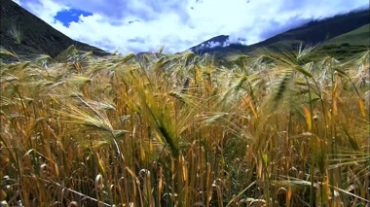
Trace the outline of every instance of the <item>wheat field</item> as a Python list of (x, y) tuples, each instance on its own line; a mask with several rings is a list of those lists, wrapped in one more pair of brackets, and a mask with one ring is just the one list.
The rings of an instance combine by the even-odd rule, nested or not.
[(0, 147), (1, 206), (68, 206), (72, 207), (93, 206), (177, 206), (181, 207), (198, 206), (365, 206), (369, 203), (370, 155), (369, 115), (370, 81), (369, 50), (347, 62), (341, 62), (332, 57), (321, 57), (311, 61), (304, 57), (311, 54), (309, 50), (278, 54), (267, 51), (254, 56), (241, 56), (229, 61), (225, 67), (210, 56), (200, 57), (192, 53), (177, 55), (148, 54), (139, 57), (132, 54), (125, 56), (114, 55), (103, 58), (95, 58), (89, 53), (79, 52), (71, 47), (59, 61), (54, 61), (46, 55), (31, 61), (21, 61), (11, 64), (1, 62)]

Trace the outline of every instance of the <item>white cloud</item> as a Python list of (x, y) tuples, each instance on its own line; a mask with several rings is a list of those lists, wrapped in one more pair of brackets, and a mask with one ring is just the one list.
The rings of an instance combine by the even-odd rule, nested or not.
[[(343, 13), (359, 7), (365, 7), (369, 5), (368, 0), (302, 0), (298, 1), (294, 0), (212, 0), (164, 0), (160, 1), (150, 0), (112, 0), (108, 2), (101, 0), (92, 0), (87, 3), (83, 0), (20, 0), (20, 4), (71, 38), (111, 51), (117, 50), (123, 53), (159, 50), (163, 45), (166, 52), (176, 52), (185, 50), (217, 35), (230, 35), (230, 42), (240, 41), (239, 37), (246, 39), (242, 43), (252, 44), (295, 26), (299, 25), (312, 18), (317, 19), (332, 16), (338, 13)], [(93, 16), (81, 17), (79, 22), (72, 22), (69, 27), (65, 27), (61, 22), (54, 20), (55, 13), (67, 8), (75, 8), (93, 13)]]
[(63, 4), (59, 4), (54, 2), (50, 0), (44, 0), (38, 3), (36, 3), (33, 1), (25, 1), (19, 0), (21, 6), (22, 6), (30, 10), (33, 14), (37, 16), (46, 22), (52, 25), (54, 22), (54, 17), (57, 13), (58, 12), (64, 10), (69, 8)]

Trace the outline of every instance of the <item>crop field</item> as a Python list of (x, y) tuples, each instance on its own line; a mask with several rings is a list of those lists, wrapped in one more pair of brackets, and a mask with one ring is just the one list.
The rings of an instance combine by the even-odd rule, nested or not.
[(345, 62), (325, 55), (309, 61), (310, 50), (300, 50), (294, 53), (275, 53), (266, 51), (254, 56), (240, 56), (221, 64), (217, 59), (207, 55), (202, 57), (190, 53), (170, 55), (154, 54), (118, 56), (114, 55), (102, 58), (93, 57), (90, 53), (79, 52), (71, 46), (57, 61), (45, 56), (29, 61), (20, 61), (12, 64), (1, 62), (0, 76), (0, 125), (0, 206), (67, 206), (71, 207), (110, 206), (115, 207), (156, 206), (220, 206), (322, 206), (365, 207), (370, 201), (370, 121), (369, 117), (370, 77), (369, 50)]

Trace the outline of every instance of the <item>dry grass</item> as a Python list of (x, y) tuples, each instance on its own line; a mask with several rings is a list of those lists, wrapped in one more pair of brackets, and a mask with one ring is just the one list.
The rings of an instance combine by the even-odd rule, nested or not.
[(0, 146), (1, 206), (365, 206), (369, 199), (370, 158), (369, 133), (369, 52), (351, 62), (341, 63), (330, 57), (314, 62), (304, 62), (305, 50), (297, 55), (267, 53), (255, 59), (239, 58), (227, 68), (213, 64), (209, 56), (202, 59), (191, 54), (158, 57), (149, 55), (140, 59), (131, 54), (125, 57), (114, 56), (104, 59), (93, 58), (86, 54), (73, 53), (61, 63), (51, 63), (47, 65), (45, 61), (21, 62), (14, 64), (1, 64), (1, 129)]

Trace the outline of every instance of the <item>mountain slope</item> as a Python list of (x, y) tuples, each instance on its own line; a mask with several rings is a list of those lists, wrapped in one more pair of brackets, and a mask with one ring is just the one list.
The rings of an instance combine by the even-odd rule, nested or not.
[(324, 44), (337, 44), (335, 45), (343, 44), (362, 45), (369, 45), (370, 43), (370, 34), (369, 36), (370, 30), (370, 24), (366, 24), (356, 29), (331, 39)]
[[(357, 11), (342, 15), (338, 15), (330, 18), (318, 21), (314, 21), (302, 26), (285, 32), (253, 45), (246, 46), (239, 44), (230, 45), (225, 47), (202, 48), (200, 51), (198, 46), (204, 44), (202, 43), (189, 49), (199, 54), (210, 53), (220, 56), (226, 56), (232, 54), (245, 54), (262, 48), (266, 48), (276, 50), (297, 50), (299, 44), (301, 43), (313, 45), (320, 43), (324, 43), (329, 40), (345, 34), (365, 25), (370, 23), (370, 10), (365, 10), (363, 11)], [(365, 28), (361, 30), (364, 36), (369, 35), (370, 31)], [(352, 39), (347, 36), (341, 38), (346, 38), (349, 44), (351, 44)], [(362, 41), (366, 43), (366, 40)], [(218, 44), (222, 45), (222, 42)]]
[(68, 48), (69, 46), (74, 45), (79, 49), (83, 51), (90, 51), (99, 56), (105, 55), (109, 54), (102, 50), (77, 41), (75, 41), (56, 30), (46, 23), (21, 7), (17, 4), (10, 0), (0, 0), (1, 5), (0, 9), (1, 15), (1, 24), (0, 31), (1, 47), (17, 55), (23, 59), (29, 59), (41, 54), (46, 54), (52, 57), (56, 57), (61, 52)]

